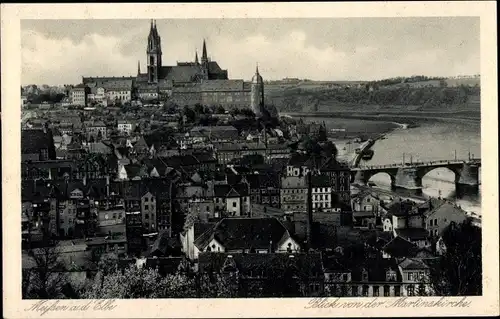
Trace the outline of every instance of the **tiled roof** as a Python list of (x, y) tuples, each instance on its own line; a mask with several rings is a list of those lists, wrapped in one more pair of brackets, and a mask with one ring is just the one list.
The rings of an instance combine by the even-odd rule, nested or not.
[(268, 249), (270, 245), (275, 249), (277, 245), (288, 232), (284, 225), (275, 218), (224, 218), (211, 229), (206, 231), (203, 235), (195, 239), (195, 245), (201, 249), (205, 247), (213, 237), (227, 250), (240, 249)]
[(397, 235), (402, 237), (408, 240), (419, 240), (426, 239), (430, 236), (427, 230), (423, 228), (404, 228), (402, 229), (397, 229), (395, 230)]
[(416, 206), (415, 202), (408, 200), (404, 200), (396, 199), (388, 205), (387, 209), (388, 213), (389, 213), (394, 216), (407, 216), (411, 210)]
[(107, 90), (130, 90), (132, 89), (133, 81), (131, 80), (125, 79), (123, 80), (114, 80), (103, 83), (103, 87)]
[(242, 91), (243, 89), (243, 80), (206, 80), (208, 81), (203, 81), (201, 84), (201, 91), (203, 92), (220, 91)]
[(388, 243), (383, 247), (383, 251), (390, 255), (390, 256), (395, 258), (406, 257), (412, 257), (416, 254), (417, 248), (416, 246), (407, 240), (401, 237), (397, 236)]
[(190, 135), (193, 136), (203, 137), (211, 139), (236, 139), (240, 136), (236, 128), (232, 126), (195, 126), (190, 131)]
[(236, 184), (232, 184), (234, 185), (226, 184), (218, 184), (214, 185), (214, 196), (217, 197), (221, 198), (232, 197), (239, 197), (248, 196), (248, 188), (249, 188), (248, 184), (244, 183), (240, 183)]
[(175, 168), (179, 168), (181, 167), (198, 165), (199, 163), (197, 159), (192, 155), (173, 155), (175, 156), (163, 157), (161, 159), (167, 166)]
[(50, 149), (54, 147), (52, 137), (50, 131), (46, 133), (42, 130), (21, 130), (21, 152), (24, 154), (37, 153), (41, 151), (39, 150), (46, 149)]
[(464, 218), (465, 219), (467, 217), (466, 212), (454, 204), (450, 202), (445, 201), (441, 201), (439, 206), (434, 206), (434, 208), (426, 213), (426, 218), (430, 218), (432, 216), (437, 215), (444, 216), (448, 216), (450, 217), (447, 218), (451, 220), (451, 216), (459, 216)]
[(180, 66), (164, 66), (160, 71), (160, 77), (170, 81), (179, 82), (192, 82), (196, 80), (196, 76), (201, 75), (202, 71), (200, 66), (192, 65), (182, 65)]
[(178, 249), (179, 244), (178, 239), (179, 238), (173, 237), (169, 237), (169, 233), (165, 230), (161, 232), (160, 232), (151, 249), (151, 254), (166, 256), (167, 252), (170, 250)]
[(399, 262), (399, 267), (406, 270), (415, 269), (429, 269), (429, 267), (426, 263), (419, 259), (413, 258), (407, 258), (400, 263)]
[(278, 253), (262, 254), (220, 253), (202, 252), (199, 256), (199, 270), (202, 272), (220, 272), (224, 270), (225, 265), (231, 265), (244, 275), (251, 271), (256, 272), (263, 272), (282, 271), (286, 268), (290, 267), (302, 275), (321, 277), (323, 276), (323, 267), (320, 253), (305, 253), (283, 254)]

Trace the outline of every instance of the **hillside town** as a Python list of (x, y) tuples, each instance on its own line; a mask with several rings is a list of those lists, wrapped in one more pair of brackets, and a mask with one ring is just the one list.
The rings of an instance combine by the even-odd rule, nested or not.
[[(417, 202), (394, 193), (380, 193), (368, 186), (356, 184), (350, 163), (339, 156), (339, 150), (323, 122), (311, 123), (280, 115), (264, 98), (266, 86), (257, 66), (250, 82), (228, 79), (227, 72), (208, 57), (205, 40), (200, 61), (196, 52), (193, 62), (180, 62), (175, 66), (161, 66), (161, 41), (156, 24), (152, 21), (147, 43), (147, 72), (142, 74), (140, 62), (136, 77), (84, 77), (79, 85), (40, 89), (34, 85), (21, 88), (22, 113), (21, 164), (23, 298), (45, 299), (74, 298), (310, 297), (314, 296), (377, 297), (481, 294), (481, 225), (452, 200), (438, 197)], [(459, 278), (456, 270), (470, 272)]]

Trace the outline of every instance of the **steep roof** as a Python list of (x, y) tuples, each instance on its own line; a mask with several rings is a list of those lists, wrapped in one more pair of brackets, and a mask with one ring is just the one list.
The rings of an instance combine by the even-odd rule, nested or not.
[(426, 212), (426, 218), (430, 218), (432, 216), (457, 216), (462, 217), (465, 219), (467, 217), (466, 212), (457, 206), (457, 205), (447, 201), (442, 201), (439, 206), (434, 206), (434, 209), (430, 210), (431, 211)]
[(169, 81), (178, 82), (192, 82), (196, 81), (197, 77), (202, 74), (201, 66), (197, 65), (178, 65), (176, 66), (163, 66), (160, 71), (161, 78), (163, 78)]
[(241, 249), (268, 249), (270, 245), (275, 249), (284, 236), (289, 234), (286, 228), (275, 218), (224, 218), (211, 229), (208, 230), (199, 237), (195, 239), (195, 245), (203, 250), (207, 244), (213, 239), (215, 239), (224, 246), (226, 250)]
[(399, 267), (400, 267), (405, 270), (412, 270), (429, 269), (429, 266), (424, 262), (420, 259), (412, 258), (407, 258), (405, 259), (399, 263)]
[(214, 185), (214, 196), (219, 198), (226, 197), (237, 197), (248, 196), (248, 184), (244, 183), (239, 183), (237, 184), (232, 184), (234, 185), (226, 184), (218, 184)]
[(395, 230), (397, 235), (402, 237), (408, 240), (419, 240), (426, 239), (430, 236), (427, 230), (423, 228), (405, 228), (403, 229), (397, 229)]
[(201, 86), (201, 91), (203, 92), (220, 91), (241, 91), (244, 89), (243, 84), (243, 80), (210, 80), (206, 81), (202, 81)]
[(203, 252), (199, 254), (199, 270), (202, 272), (213, 272), (217, 273), (223, 271), (225, 266), (229, 265), (236, 268), (239, 272), (244, 274), (250, 271), (266, 272), (271, 271), (282, 271), (286, 268), (291, 267), (296, 270), (298, 274), (303, 275), (320, 277), (323, 276), (323, 267), (320, 253), (305, 253), (283, 254), (278, 253), (264, 254), (219, 253)]
[(390, 256), (395, 258), (406, 257), (412, 257), (416, 254), (417, 248), (416, 246), (407, 240), (401, 237), (397, 236), (388, 243), (383, 247), (383, 251), (390, 255)]
[(21, 152), (24, 154), (37, 153), (44, 149), (50, 149), (54, 147), (53, 144), (52, 135), (49, 129), (46, 133), (42, 130), (21, 130)]

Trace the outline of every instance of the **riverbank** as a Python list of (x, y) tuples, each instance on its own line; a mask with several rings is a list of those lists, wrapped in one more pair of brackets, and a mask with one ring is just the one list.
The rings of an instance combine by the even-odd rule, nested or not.
[(354, 112), (338, 111), (336, 112), (313, 112), (282, 113), (290, 116), (298, 118), (306, 117), (328, 119), (332, 118), (345, 119), (353, 119), (369, 121), (390, 122), (403, 123), (408, 124), (408, 128), (417, 127), (419, 124), (437, 122), (446, 122), (476, 125), (480, 125), (481, 120), (480, 113), (471, 114), (458, 112), (420, 112), (416, 111), (410, 112)]

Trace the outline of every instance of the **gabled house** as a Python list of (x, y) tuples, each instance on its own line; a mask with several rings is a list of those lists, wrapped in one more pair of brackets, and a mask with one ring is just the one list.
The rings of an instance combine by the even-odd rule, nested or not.
[(249, 183), (240, 183), (232, 185), (226, 184), (218, 184), (214, 185), (214, 197), (215, 207), (222, 215), (235, 217), (242, 216), (250, 216), (251, 212), (251, 207), (249, 189)]
[(442, 231), (452, 222), (458, 224), (462, 222), (468, 218), (467, 213), (457, 205), (448, 201), (444, 200), (434, 199), (428, 200), (428, 211), (425, 212), (425, 227), (429, 232), (432, 237), (437, 238), (441, 235)]
[(403, 293), (405, 296), (432, 295), (432, 290), (430, 282), (430, 268), (425, 262), (420, 259), (414, 258), (406, 258), (398, 264), (398, 267), (402, 277), (402, 281)]
[(396, 258), (413, 257), (417, 254), (418, 247), (407, 240), (399, 236), (394, 238), (384, 246), (383, 246), (382, 250), (383, 258)]
[(359, 297), (402, 296), (403, 294), (401, 273), (398, 270), (398, 265), (395, 259), (391, 259), (367, 258), (364, 262), (354, 264), (342, 257), (337, 257), (333, 256), (322, 259), (325, 266), (325, 290), (329, 296), (344, 297), (350, 296), (355, 297)]
[(189, 258), (193, 260), (197, 259), (200, 252), (252, 253), (285, 253), (296, 252), (301, 250), (299, 243), (292, 236), (286, 227), (277, 218), (224, 218), (212, 226), (207, 227), (202, 233), (195, 237), (196, 224), (190, 227), (181, 237), (184, 251)]
[(204, 253), (199, 254), (199, 273), (210, 276), (219, 275), (238, 280), (242, 285), (237, 285), (238, 295), (246, 297), (272, 297), (278, 294), (293, 297), (306, 297), (321, 296), (323, 292), (323, 267), (320, 253), (302, 253), (280, 254), (272, 253), (268, 254), (248, 253)]
[(241, 180), (248, 183), (250, 187), (250, 199), (252, 203), (278, 208), (280, 207), (280, 179), (278, 174), (268, 173), (263, 173), (261, 174), (250, 174), (243, 176)]

